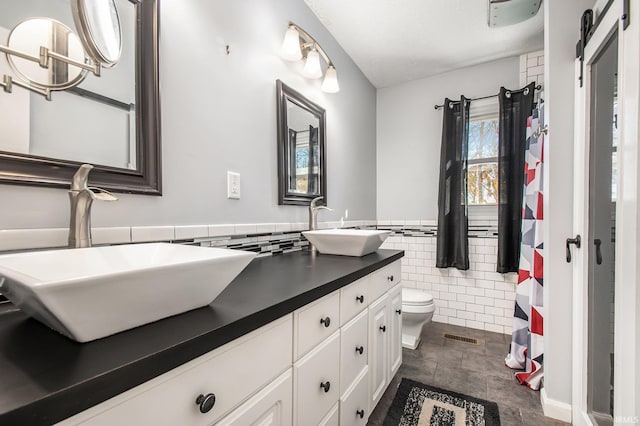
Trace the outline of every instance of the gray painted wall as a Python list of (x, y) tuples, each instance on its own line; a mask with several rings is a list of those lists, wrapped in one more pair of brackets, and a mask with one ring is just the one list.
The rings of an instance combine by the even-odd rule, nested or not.
[(514, 57), (466, 68), (400, 85), (378, 90), (377, 137), (378, 170), (377, 183), (377, 212), (379, 220), (392, 219), (418, 219), (437, 220), (437, 202), (442, 124), (442, 110), (434, 110), (434, 104), (442, 104), (445, 98), (458, 99), (462, 95), (469, 97), (478, 97), (498, 93), (500, 86), (514, 89), (519, 88), (519, 57)]
[[(160, 67), (163, 145), (163, 168), (164, 196), (158, 197), (120, 194), (116, 203), (96, 203), (93, 208), (93, 226), (282, 222), (304, 222), (307, 218), (306, 207), (277, 205), (276, 119), (275, 80), (280, 79), (327, 109), (327, 147), (328, 199), (335, 212), (323, 212), (321, 220), (339, 220), (348, 207), (350, 219), (376, 219), (376, 147), (375, 143), (376, 97), (375, 89), (303, 2), (298, 0), (240, 0), (223, 2), (203, 0), (165, 1), (161, 3)], [(66, 190), (0, 185), (0, 229), (62, 227), (68, 224), (68, 202)], [(341, 91), (337, 94), (325, 94), (320, 91), (321, 80), (307, 81), (298, 72), (300, 65), (284, 61), (277, 55), (289, 20), (296, 22), (316, 38), (336, 65)], [(241, 200), (226, 199), (226, 174), (228, 170), (241, 173)], [(231, 55), (224, 54), (224, 44), (230, 44)]]

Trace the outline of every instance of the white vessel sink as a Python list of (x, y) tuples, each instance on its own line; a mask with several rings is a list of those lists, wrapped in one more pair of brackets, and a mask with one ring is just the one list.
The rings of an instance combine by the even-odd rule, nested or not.
[(329, 254), (351, 256), (363, 256), (377, 250), (387, 237), (390, 231), (367, 230), (347, 229), (330, 229), (324, 230), (306, 231), (302, 233), (316, 248), (320, 253)]
[(25, 312), (57, 331), (79, 342), (86, 342), (207, 305), (213, 301), (222, 291), (248, 264), (255, 257), (255, 253), (227, 249), (199, 247), (164, 243), (144, 244), (44, 251), (4, 255), (0, 256), (0, 292)]

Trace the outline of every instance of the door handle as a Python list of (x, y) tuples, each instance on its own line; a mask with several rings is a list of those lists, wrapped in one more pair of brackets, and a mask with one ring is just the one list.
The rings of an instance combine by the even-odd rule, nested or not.
[(602, 241), (599, 239), (594, 239), (595, 250), (596, 258), (596, 264), (601, 266), (602, 262), (602, 256), (601, 247)]
[(581, 238), (579, 234), (574, 238), (567, 238), (566, 241), (566, 260), (569, 264), (572, 260), (570, 245), (573, 244), (577, 247), (575, 248), (580, 248), (581, 246)]

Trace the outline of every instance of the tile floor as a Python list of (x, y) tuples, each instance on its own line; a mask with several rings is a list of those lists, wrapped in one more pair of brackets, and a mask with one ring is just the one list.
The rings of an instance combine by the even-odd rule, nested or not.
[[(513, 371), (504, 365), (504, 359), (509, 347), (510, 336), (491, 332), (432, 322), (423, 329), (423, 339), (417, 350), (403, 349), (403, 363), (369, 420), (368, 425), (381, 425), (394, 397), (401, 378), (404, 377), (437, 387), (496, 402), (499, 408), (502, 426), (551, 426), (568, 424), (544, 416), (541, 405), (539, 393), (519, 384), (513, 377)], [(451, 333), (480, 339), (480, 345), (475, 345), (443, 338), (443, 333)]]

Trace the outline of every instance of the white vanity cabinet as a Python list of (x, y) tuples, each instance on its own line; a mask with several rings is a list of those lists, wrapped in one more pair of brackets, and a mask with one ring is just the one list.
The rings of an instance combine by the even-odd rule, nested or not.
[(402, 312), (401, 287), (400, 281), (401, 273), (400, 261), (397, 261), (370, 275), (369, 293), (373, 301), (368, 309), (369, 315), (369, 342), (370, 350), (368, 359), (369, 365), (369, 402), (371, 407), (375, 407), (387, 388), (391, 380), (398, 370), (402, 362), (401, 333), (402, 320), (401, 316)]
[(401, 363), (401, 315), (395, 312), (401, 308), (400, 265), (399, 260), (225, 345), (64, 421), (60, 425), (75, 425), (110, 426), (115, 424), (164, 425), (213, 425), (238, 426), (251, 424), (292, 426), (321, 425), (364, 425)]
[(67, 425), (113, 426), (118, 424), (159, 425), (211, 425), (220, 420), (237, 406), (286, 371), (291, 369), (292, 355), (292, 315), (287, 315), (221, 347), (66, 420), (60, 424)]

